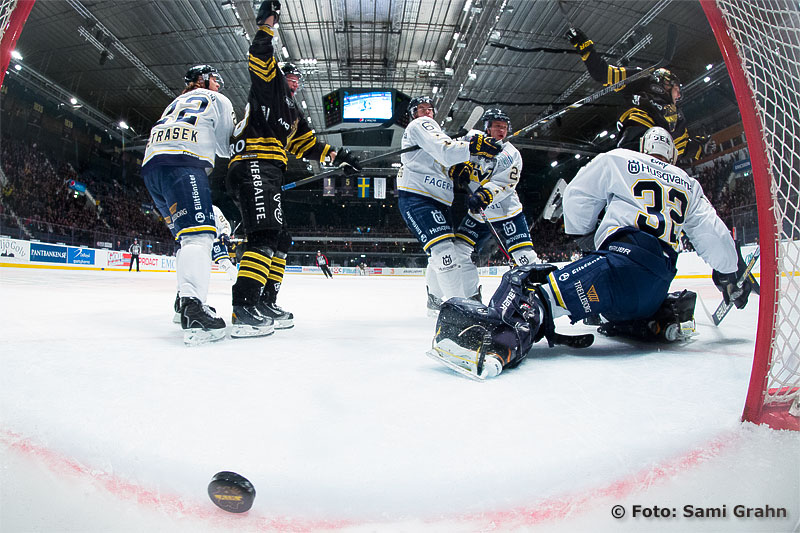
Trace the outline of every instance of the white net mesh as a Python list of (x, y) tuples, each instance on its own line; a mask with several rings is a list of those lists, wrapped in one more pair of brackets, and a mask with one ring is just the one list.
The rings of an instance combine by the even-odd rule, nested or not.
[(2, 41), (5, 31), (8, 26), (11, 14), (16, 6), (18, 0), (0, 0), (0, 41)]
[[(762, 246), (777, 246), (776, 316), (773, 333), (771, 361), (766, 382), (765, 404), (784, 402), (797, 395), (797, 388), (800, 384), (800, 254), (800, 188), (800, 4), (795, 0), (746, 1), (742, 0), (716, 0), (739, 57), (763, 135), (770, 179), (773, 210), (767, 213), (758, 213), (761, 224), (768, 223), (770, 216), (775, 218), (777, 233), (774, 243), (761, 242)], [(771, 274), (762, 271), (762, 276)]]

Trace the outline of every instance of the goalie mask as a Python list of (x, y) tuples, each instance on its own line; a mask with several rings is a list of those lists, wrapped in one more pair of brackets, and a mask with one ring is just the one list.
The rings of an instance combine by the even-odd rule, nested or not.
[(433, 110), (435, 115), (435, 108), (433, 103), (433, 99), (427, 96), (419, 96), (412, 99), (411, 100), (408, 107), (408, 111), (409, 115), (412, 120), (416, 118), (416, 114), (418, 106), (423, 103), (430, 105)]
[(675, 164), (678, 155), (672, 138), (668, 132), (663, 128), (659, 127), (652, 127), (646, 131), (640, 139), (640, 152), (650, 155), (659, 156), (663, 157), (668, 163)]
[(512, 134), (512, 128), (511, 124), (510, 117), (506, 114), (499, 108), (491, 108), (485, 112), (481, 118), (481, 120), (484, 126), (484, 131), (488, 131), (493, 121), (501, 121), (506, 123), (508, 127), (508, 134)]
[(187, 72), (184, 78), (185, 83), (187, 86), (194, 82), (196, 82), (201, 78), (204, 82), (203, 87), (207, 89), (209, 88), (210, 77), (213, 76), (219, 85), (219, 90), (223, 90), (224, 82), (221, 76), (216, 68), (210, 65), (197, 65), (190, 68)]

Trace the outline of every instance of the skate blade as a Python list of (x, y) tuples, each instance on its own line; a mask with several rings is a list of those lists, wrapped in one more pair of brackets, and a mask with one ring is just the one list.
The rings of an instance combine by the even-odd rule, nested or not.
[(259, 337), (272, 335), (274, 332), (274, 325), (270, 324), (266, 326), (254, 326), (243, 324), (234, 324), (231, 329), (231, 337), (234, 338)]
[[(431, 358), (460, 374), (474, 381), (485, 382), (485, 378), (481, 377), (476, 374), (476, 365), (468, 361), (459, 358), (448, 352), (444, 351), (437, 347), (435, 347), (425, 353), (426, 355)], [(449, 358), (451, 357), (455, 358), (457, 362)]]
[(427, 316), (430, 317), (435, 318), (439, 316), (439, 310), (436, 310), (428, 308), (427, 311)]
[(274, 321), (274, 329), (279, 330), (286, 329), (290, 329), (294, 327), (293, 319), (284, 320), (276, 319)]
[(184, 344), (187, 346), (197, 346), (217, 341), (223, 339), (226, 331), (225, 328), (206, 330), (199, 328), (184, 329)]
[(180, 324), (181, 322), (181, 314), (176, 312), (177, 313), (174, 313), (172, 321), (173, 323)]

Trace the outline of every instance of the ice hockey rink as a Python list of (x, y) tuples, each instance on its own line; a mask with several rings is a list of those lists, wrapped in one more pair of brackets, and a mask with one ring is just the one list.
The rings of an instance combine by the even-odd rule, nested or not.
[[(698, 336), (686, 344), (661, 346), (598, 337), (594, 346), (582, 351), (537, 345), (524, 364), (484, 383), (469, 381), (426, 357), (436, 320), (425, 315), (425, 279), (288, 274), (278, 302), (295, 314), (296, 327), (266, 338), (230, 340), (195, 348), (184, 348), (180, 328), (172, 322), (175, 273), (49, 270), (29, 268), (0, 268), (0, 353), (0, 532), (398, 531), (797, 531), (800, 514), (800, 435), (740, 423), (752, 361), (759, 298), (753, 296), (745, 310), (733, 310), (717, 329), (697, 305)], [(224, 469), (237, 472), (252, 481), (258, 494), (251, 511), (230, 515), (214, 506), (205, 492), (213, 474)], [(691, 288), (713, 310), (721, 296), (708, 278), (676, 280), (672, 289)], [(230, 283), (223, 274), (214, 274), (209, 301), (227, 319), (230, 315)], [(755, 513), (782, 508), (788, 516), (756, 518)], [(485, 301), (500, 281), (483, 277)], [(561, 332), (571, 331), (564, 318), (556, 323)], [(577, 324), (572, 331), (587, 332), (594, 328)]]

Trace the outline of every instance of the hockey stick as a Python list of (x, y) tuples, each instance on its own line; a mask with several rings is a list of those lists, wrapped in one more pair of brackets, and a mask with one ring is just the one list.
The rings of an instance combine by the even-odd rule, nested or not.
[(590, 95), (560, 110), (550, 114), (537, 120), (531, 124), (520, 129), (513, 133), (510, 137), (518, 136), (525, 134), (539, 126), (562, 116), (571, 111), (596, 100), (607, 94), (635, 81), (650, 75), (657, 69), (667, 65), (671, 61), (675, 51), (677, 36), (677, 30), (675, 24), (670, 24), (667, 34), (667, 39), (664, 57), (656, 63), (636, 73), (625, 79), (613, 84), (609, 85)]
[[(335, 169), (289, 183), (285, 184), (281, 188), (282, 191), (290, 190), (299, 186), (314, 182), (324, 178), (339, 175), (345, 171), (340, 167)], [(476, 106), (471, 113), (461, 130), (452, 136), (456, 137), (462, 136), (471, 129), (483, 114), (485, 110), (480, 106)], [(420, 149), (418, 144), (402, 149), (386, 153), (360, 161), (362, 165), (379, 161), (390, 158), (394, 156)]]
[[(719, 305), (711, 317), (714, 325), (718, 327), (721, 322), (734, 306), (733, 299), (732, 297), (727, 304), (724, 300)], [(760, 256), (760, 249), (756, 249), (748, 262), (744, 271), (737, 281), (736, 286), (741, 289), (754, 267), (756, 262)]]
[(484, 221), (487, 225), (491, 232), (500, 250), (506, 258), (507, 261), (510, 268), (517, 266), (513, 258), (509, 254), (502, 242), (497, 232), (493, 226), (489, 221), (483, 209), (481, 209), (480, 214)]

